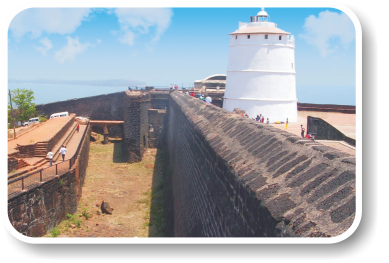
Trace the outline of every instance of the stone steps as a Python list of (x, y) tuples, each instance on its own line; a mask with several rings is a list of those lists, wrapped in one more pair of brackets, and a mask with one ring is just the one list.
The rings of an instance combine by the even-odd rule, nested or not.
[(35, 153), (34, 156), (37, 157), (45, 157), (47, 153), (47, 148), (48, 142), (38, 142), (36, 145), (35, 149)]

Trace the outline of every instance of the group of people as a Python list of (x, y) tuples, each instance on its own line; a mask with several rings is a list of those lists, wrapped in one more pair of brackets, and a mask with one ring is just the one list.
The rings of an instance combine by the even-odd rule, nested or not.
[[(48, 153), (47, 152), (47, 156), (50, 162), (50, 167), (52, 166), (52, 162), (53, 160), (54, 154), (51, 149), (50, 149)], [(66, 147), (63, 144), (62, 147), (61, 146), (60, 152), (62, 156), (62, 160), (65, 161), (65, 155), (67, 151)]]
[(176, 89), (177, 91), (179, 88), (177, 84), (171, 84), (170, 86), (170, 90)]
[(301, 125), (301, 134), (302, 138), (305, 138), (314, 140), (314, 134), (311, 134), (309, 131), (306, 136), (304, 136), (305, 132), (305, 127), (304, 129), (303, 125)]
[(204, 95), (199, 92), (196, 96), (195, 93), (193, 91), (189, 93), (189, 91), (186, 91), (185, 94), (187, 95), (191, 95), (189, 96), (195, 97), (201, 100), (206, 102), (207, 103), (212, 103), (212, 98), (208, 95)]
[[(265, 123), (265, 119), (263, 115), (261, 113), (259, 116), (258, 114), (255, 120), (261, 122), (261, 123)], [(270, 122), (268, 117), (266, 120), (266, 124), (269, 124)]]

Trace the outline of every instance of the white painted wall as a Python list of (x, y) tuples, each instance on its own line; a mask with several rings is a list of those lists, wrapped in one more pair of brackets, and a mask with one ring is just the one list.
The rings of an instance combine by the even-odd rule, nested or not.
[(258, 115), (262, 114), (265, 118), (265, 122), (268, 117), (271, 124), (277, 121), (281, 121), (285, 122), (287, 117), (289, 122), (297, 122), (298, 117), (296, 107), (297, 109), (297, 101), (272, 101), (246, 100), (225, 99), (223, 103), (223, 108), (229, 111), (232, 111), (236, 108), (244, 109), (250, 118), (254, 118)]
[(228, 71), (227, 83), (226, 84), (225, 98), (231, 98), (235, 99), (246, 98), (261, 100), (274, 100), (278, 99), (287, 100), (296, 100), (295, 79), (295, 75), (291, 73), (264, 72), (246, 71)]

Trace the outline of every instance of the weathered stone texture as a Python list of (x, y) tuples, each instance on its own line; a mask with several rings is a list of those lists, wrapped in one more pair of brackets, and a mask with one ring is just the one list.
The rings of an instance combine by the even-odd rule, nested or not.
[(148, 138), (149, 145), (147, 145), (151, 148), (155, 148), (158, 146), (161, 135), (163, 129), (164, 119), (166, 115), (166, 110), (154, 109), (149, 109), (148, 112), (149, 129)]
[(69, 213), (75, 213), (77, 210), (78, 202), (81, 197), (82, 188), (85, 178), (89, 155), (89, 148), (90, 128), (89, 128), (83, 142), (82, 142), (76, 164), (67, 172), (59, 176), (55, 176), (43, 183), (30, 188), (25, 192), (20, 193), (8, 199), (8, 216), (11, 223), (16, 230), (26, 236), (35, 237), (43, 236), (60, 222)]
[(348, 161), (353, 157), (344, 154), (330, 147), (313, 147), (303, 142), (307, 140), (294, 135), (242, 117), (175, 91), (170, 93), (170, 100), (167, 114), (166, 157), (168, 165), (165, 171), (165, 180), (172, 186), (166, 193), (166, 207), (173, 215), (168, 215), (172, 220), (167, 226), (171, 236), (194, 237), (198, 236), (213, 237), (326, 237), (340, 235), (350, 227), (355, 215), (355, 162)]
[(141, 161), (144, 152), (148, 145), (149, 130), (148, 111), (150, 107), (150, 93), (145, 93), (134, 91), (126, 91), (125, 103), (124, 116), (124, 155), (125, 161), (130, 163), (137, 162)]
[(52, 114), (58, 112), (68, 111), (70, 113), (76, 113), (77, 116), (81, 116), (88, 117), (94, 120), (123, 120), (124, 106), (124, 91), (120, 92), (102, 95), (70, 100), (44, 104), (38, 105), (36, 107), (39, 113), (47, 115), (48, 117)]

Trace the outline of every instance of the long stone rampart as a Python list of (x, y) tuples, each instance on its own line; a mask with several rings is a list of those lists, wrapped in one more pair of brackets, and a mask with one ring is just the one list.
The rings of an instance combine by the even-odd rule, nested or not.
[(324, 104), (320, 104), (302, 103), (297, 103), (298, 112), (299, 111), (310, 111), (329, 112), (335, 112), (351, 114), (355, 114), (356, 112), (356, 106), (348, 105), (344, 105)]
[(49, 118), (51, 114), (58, 112), (62, 112), (67, 111), (70, 113), (76, 113), (77, 116), (81, 116), (88, 117), (94, 120), (123, 120), (124, 106), (124, 90), (123, 92), (119, 92), (102, 95), (88, 97), (56, 102), (44, 104), (37, 105), (36, 108), (40, 114), (46, 114)]
[(355, 194), (355, 158), (337, 150), (294, 135), (276, 128), (244, 118), (237, 115), (178, 92), (172, 92), (170, 96), (166, 141), (166, 156), (168, 164), (165, 170), (165, 182), (172, 184), (166, 190), (166, 209), (170, 214), (166, 229), (170, 230), (170, 236), (194, 237), (198, 236), (213, 237), (327, 237), (338, 236), (347, 230), (354, 221), (356, 205)]

